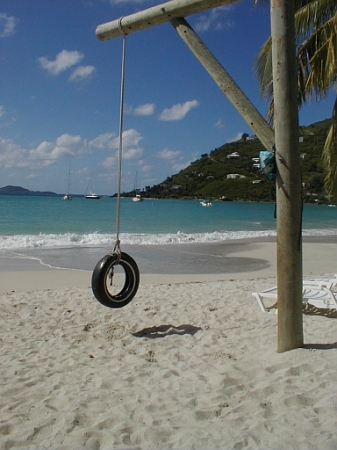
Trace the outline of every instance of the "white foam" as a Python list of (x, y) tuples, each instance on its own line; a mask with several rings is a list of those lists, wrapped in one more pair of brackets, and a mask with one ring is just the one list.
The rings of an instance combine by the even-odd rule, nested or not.
[[(56, 234), (22, 235), (9, 235), (0, 237), (0, 249), (7, 249), (11, 250), (18, 249), (41, 248), (58, 248), (81, 247), (108, 246), (113, 246), (116, 239), (114, 234), (97, 233), (81, 234), (74, 233)], [(154, 234), (147, 234), (143, 233), (137, 234), (125, 233), (120, 235), (120, 239), (123, 244), (136, 245), (158, 245), (188, 243), (206, 243), (237, 239), (248, 239), (250, 238), (276, 236), (275, 230), (266, 230), (264, 231), (220, 231), (208, 233), (186, 233), (179, 231), (176, 233)], [(337, 235), (337, 229), (313, 229), (303, 231), (303, 236), (322, 236)]]

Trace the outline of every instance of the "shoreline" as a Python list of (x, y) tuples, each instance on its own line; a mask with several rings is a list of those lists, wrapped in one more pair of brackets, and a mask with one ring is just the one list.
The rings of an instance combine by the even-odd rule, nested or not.
[[(218, 281), (236, 279), (276, 278), (276, 245), (275, 238), (242, 239), (215, 243), (158, 245), (148, 246), (124, 245), (123, 250), (134, 258), (140, 269), (141, 285), (158, 284)], [(56, 289), (66, 287), (90, 287), (92, 271), (97, 263), (107, 252), (105, 248), (75, 248), (73, 249), (48, 249), (19, 252), (0, 256), (0, 293), (44, 289)], [(307, 278), (320, 275), (337, 273), (337, 236), (315, 236), (303, 238), (303, 276)]]

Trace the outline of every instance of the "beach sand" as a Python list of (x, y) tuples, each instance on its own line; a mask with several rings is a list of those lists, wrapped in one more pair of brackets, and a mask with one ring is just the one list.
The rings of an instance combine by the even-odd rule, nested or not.
[[(276, 285), (275, 243), (265, 240), (230, 243), (222, 246), (198, 246), (149, 249), (145, 257), (138, 248), (135, 253), (142, 266), (140, 287), (134, 300), (124, 308), (116, 310), (104, 307), (94, 299), (90, 286), (91, 270), (59, 269), (17, 256), (0, 260), (1, 342), (0, 449), (7, 449), (240, 449), (337, 449), (337, 314), (333, 312), (308, 310), (303, 317), (305, 347), (281, 354), (276, 352), (277, 314), (261, 312), (251, 292)], [(307, 240), (304, 244), (304, 278), (331, 278), (337, 271), (336, 238)], [(154, 269), (147, 261), (155, 252), (161, 252)], [(224, 264), (225, 270), (221, 274), (217, 260)], [(176, 263), (172, 267), (164, 266), (172, 260)], [(183, 272), (187, 265), (190, 273)]]

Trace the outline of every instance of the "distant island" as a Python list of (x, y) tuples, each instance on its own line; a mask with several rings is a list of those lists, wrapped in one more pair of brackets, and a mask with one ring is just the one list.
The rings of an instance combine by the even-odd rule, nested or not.
[[(266, 175), (260, 171), (259, 153), (265, 149), (256, 136), (250, 136), (244, 133), (238, 141), (225, 144), (207, 153), (201, 154), (200, 158), (192, 162), (189, 166), (156, 185), (144, 187), (140, 192), (143, 198), (184, 199), (204, 199), (224, 201), (245, 201), (274, 202), (276, 194), (275, 181), (270, 181)], [(299, 148), (302, 179), (302, 194), (304, 203), (329, 204), (332, 200), (327, 198), (324, 186), (324, 181), (326, 173), (322, 158), (322, 152), (329, 128), (332, 119), (327, 119), (308, 126), (299, 126)], [(6, 186), (0, 189), (0, 195), (35, 196), (62, 196), (53, 192), (32, 191), (18, 186)], [(122, 192), (121, 197), (133, 197), (136, 191)]]
[(45, 191), (31, 191), (27, 189), (17, 186), (16, 186), (9, 185), (4, 187), (0, 188), (0, 195), (10, 195), (31, 196), (57, 196), (57, 194), (53, 192)]

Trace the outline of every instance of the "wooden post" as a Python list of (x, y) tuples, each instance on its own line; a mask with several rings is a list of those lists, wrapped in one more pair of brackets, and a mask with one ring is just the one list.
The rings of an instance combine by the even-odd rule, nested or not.
[(157, 25), (168, 22), (175, 18), (187, 16), (224, 5), (233, 3), (239, 0), (172, 0), (152, 7), (98, 26), (96, 29), (96, 35), (98, 39), (102, 41), (117, 37), (125, 34), (129, 34), (138, 31)]
[(186, 21), (185, 19), (181, 18), (170, 21), (180, 36), (197, 58), (229, 100), (260, 140), (267, 150), (272, 151), (274, 146), (274, 133), (266, 121), (238, 86), (213, 55)]
[[(274, 95), (274, 121), (277, 169), (277, 275), (279, 311), (278, 318), (278, 351), (282, 352), (303, 346), (302, 303), (302, 241), (301, 232), (302, 212), (300, 166), (298, 147), (297, 75), (296, 70), (294, 20), (294, 9), (293, 0), (271, 0), (271, 15)], [(274, 145), (274, 133), (263, 118), (182, 17), (225, 4), (233, 3), (238, 0), (173, 0), (168, 2), (111, 22), (98, 26), (95, 32), (99, 40), (106, 40), (170, 21), (185, 42), (268, 150), (272, 150)]]
[(298, 117), (297, 94), (297, 76), (295, 50), (294, 11), (294, 0), (271, 0), (272, 59), (273, 63), (274, 113), (274, 119), (277, 172), (277, 274), (278, 296), (278, 352), (283, 352), (303, 346), (302, 301), (302, 233), (301, 227), (302, 215), (300, 162), (298, 147)]

